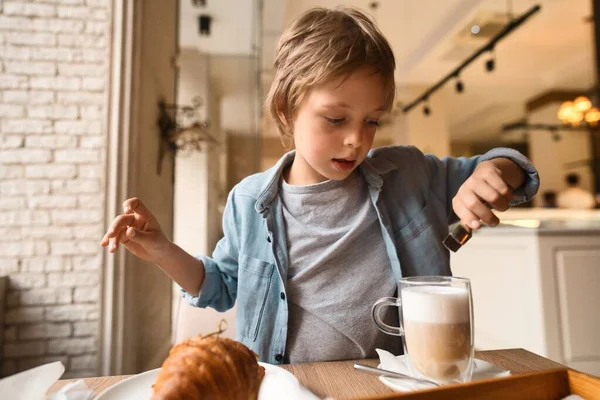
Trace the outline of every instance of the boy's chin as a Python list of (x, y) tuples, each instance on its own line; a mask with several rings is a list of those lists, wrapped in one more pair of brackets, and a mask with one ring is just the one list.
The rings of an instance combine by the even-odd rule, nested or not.
[(328, 173), (322, 175), (328, 180), (343, 180), (350, 176), (354, 171), (355, 169), (354, 167), (353, 169), (341, 171), (339, 170), (334, 170), (328, 171)]

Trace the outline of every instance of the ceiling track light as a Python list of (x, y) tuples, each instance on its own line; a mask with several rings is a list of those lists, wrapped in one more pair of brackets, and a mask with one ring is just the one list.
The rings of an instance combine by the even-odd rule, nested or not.
[(429, 106), (428, 100), (426, 98), (424, 101), (423, 112), (423, 113), (426, 117), (430, 116), (431, 112), (431, 110)]
[(423, 112), (425, 116), (430, 116), (431, 112), (431, 111), (428, 105), (425, 105), (423, 108)]
[(464, 84), (462, 80), (458, 77), (456, 79), (455, 88), (457, 93), (463, 93), (464, 91)]
[(486, 61), (485, 66), (486, 71), (489, 72), (493, 72), (495, 68), (495, 55), (493, 49), (493, 47), (490, 51), (490, 58)]
[(553, 134), (558, 134), (559, 137), (561, 131), (586, 131), (589, 129), (584, 126), (577, 126), (565, 125), (553, 124), (533, 123), (529, 123), (525, 121), (513, 122), (515, 123), (504, 124), (501, 129), (502, 132), (521, 131), (525, 131), (529, 132), (534, 131), (547, 131)]
[[(406, 113), (419, 104), (427, 99), (431, 95), (439, 89), (448, 81), (455, 77), (466, 67), (484, 53), (489, 52), (493, 52), (494, 46), (529, 18), (540, 10), (541, 6), (539, 4), (534, 6), (529, 10), (517, 18), (512, 20), (497, 34), (487, 43), (466, 59), (461, 64), (439, 81), (425, 91), (413, 101), (403, 107), (402, 111)], [(492, 58), (486, 61), (486, 69), (490, 71), (495, 69), (495, 58)]]

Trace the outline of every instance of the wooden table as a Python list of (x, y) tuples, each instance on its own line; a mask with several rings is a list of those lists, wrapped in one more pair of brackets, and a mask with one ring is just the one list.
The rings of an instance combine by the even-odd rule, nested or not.
[[(296, 376), (299, 381), (318, 395), (322, 397), (330, 396), (336, 399), (344, 399), (393, 393), (390, 389), (381, 383), (376, 376), (357, 372), (353, 368), (354, 361), (342, 361), (338, 362), (325, 362), (298, 364), (282, 365), (281, 367), (289, 371)], [(564, 367), (563, 365), (522, 349), (507, 349), (476, 352), (476, 357), (494, 364), (510, 371), (514, 374)], [(86, 378), (84, 382), (97, 394), (129, 376), (111, 376), (107, 377)], [(54, 393), (71, 380), (60, 380), (50, 388), (49, 393)], [(378, 360), (373, 359), (369, 360), (360, 360), (361, 363), (373, 366), (378, 365)]]

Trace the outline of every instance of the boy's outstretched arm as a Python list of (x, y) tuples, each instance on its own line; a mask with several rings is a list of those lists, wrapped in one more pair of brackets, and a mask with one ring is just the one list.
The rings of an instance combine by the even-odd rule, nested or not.
[(500, 211), (508, 210), (513, 199), (513, 190), (522, 186), (526, 179), (525, 172), (512, 160), (505, 158), (496, 158), (478, 163), (473, 172), (461, 186), (452, 201), (454, 211), (464, 226), (468, 226), (474, 229), (478, 229), (482, 226), (481, 221), (491, 226), (496, 226), (500, 221), (490, 208)]
[(203, 262), (199, 259), (186, 252), (174, 243), (170, 242), (170, 250), (164, 253), (162, 258), (153, 262), (159, 267), (184, 290), (189, 293), (193, 293), (198, 294), (204, 281), (205, 271)]
[(536, 193), (539, 187), (539, 176), (537, 171), (528, 159), (516, 150), (505, 148), (495, 148), (482, 155), (468, 158), (461, 157), (457, 158), (447, 157), (440, 159), (431, 155), (426, 155), (428, 175), (432, 185), (432, 190), (445, 205), (449, 224), (455, 223), (460, 218), (464, 225), (473, 227), (477, 230), (481, 225), (480, 220), (494, 226), (498, 221), (496, 217), (484, 203), (490, 204), (496, 210), (503, 211), (514, 205), (530, 200)]
[(124, 213), (115, 218), (101, 242), (101, 246), (108, 247), (110, 252), (114, 253), (121, 244), (138, 257), (156, 264), (179, 285), (189, 293), (198, 293), (203, 283), (205, 274), (203, 262), (189, 254), (168, 239), (164, 234), (157, 220), (138, 198), (130, 198), (123, 203)]

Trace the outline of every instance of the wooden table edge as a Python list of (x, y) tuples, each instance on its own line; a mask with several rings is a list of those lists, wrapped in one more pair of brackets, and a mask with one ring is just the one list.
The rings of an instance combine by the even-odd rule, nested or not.
[[(484, 350), (475, 352), (475, 357), (494, 364), (502, 368), (509, 369), (505, 366), (511, 365), (511, 374), (518, 374), (556, 368), (569, 368), (561, 364), (553, 361), (522, 348), (513, 348), (509, 349)], [(119, 375), (117, 376), (92, 377), (82, 378), (88, 387), (94, 392), (94, 397), (107, 388), (135, 375)], [(326, 364), (331, 367), (338, 363), (353, 363), (356, 361), (369, 365), (377, 365), (379, 359), (366, 359), (364, 360), (353, 360), (326, 362), (299, 364), (291, 364), (278, 366), (290, 372), (294, 370), (311, 369), (320, 365)], [(58, 381), (48, 389), (47, 395), (57, 392), (66, 384), (80, 379), (63, 379)], [(302, 374), (295, 375), (303, 385), (307, 383), (302, 381)], [(526, 365), (528, 360), (532, 365)]]

